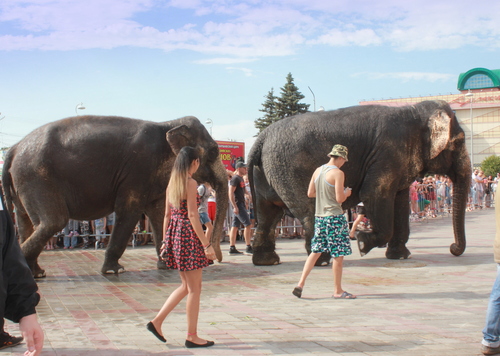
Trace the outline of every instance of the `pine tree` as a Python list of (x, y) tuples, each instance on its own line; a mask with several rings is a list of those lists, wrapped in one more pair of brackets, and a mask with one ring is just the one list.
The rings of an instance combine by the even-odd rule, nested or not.
[(280, 119), (298, 114), (307, 112), (309, 108), (310, 104), (299, 103), (300, 100), (304, 99), (305, 96), (299, 91), (297, 86), (294, 84), (292, 75), (290, 72), (287, 76), (287, 83), (281, 89), (281, 97), (278, 98), (277, 107), (277, 114)]
[(265, 97), (266, 101), (262, 104), (263, 108), (258, 110), (264, 113), (264, 116), (254, 121), (255, 123), (255, 127), (259, 130), (258, 134), (264, 129), (279, 119), (277, 115), (277, 98), (274, 94), (274, 89), (272, 88)]

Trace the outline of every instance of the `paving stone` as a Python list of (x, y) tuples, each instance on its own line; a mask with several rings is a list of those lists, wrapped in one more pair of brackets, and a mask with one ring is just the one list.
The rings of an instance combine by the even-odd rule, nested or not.
[[(411, 260), (386, 260), (384, 249), (375, 249), (362, 258), (353, 243), (353, 254), (345, 259), (343, 287), (359, 297), (355, 300), (336, 300), (332, 298), (333, 286), (330, 267), (315, 267), (309, 277), (301, 299), (290, 294), (299, 279), (306, 256), (303, 240), (277, 240), (277, 250), (283, 263), (277, 266), (253, 266), (250, 256), (224, 256), (224, 261), (205, 269), (199, 324), (199, 335), (216, 341), (215, 347), (207, 349), (185, 349), (186, 330), (185, 301), (166, 320), (162, 329), (169, 342), (163, 344), (147, 331), (145, 326), (180, 282), (177, 271), (156, 270), (155, 251), (152, 245), (127, 249), (120, 261), (126, 268), (126, 272), (118, 275), (101, 275), (99, 271), (104, 258), (104, 250), (59, 250), (43, 251), (39, 263), (47, 272), (47, 278), (38, 280), (42, 298), (37, 311), (46, 336), (43, 356), (230, 355), (248, 355), (421, 356), (462, 356), (480, 355), (480, 343), (488, 299), (496, 273), (492, 247), (495, 232), (494, 209), (466, 213), (467, 249), (462, 257), (454, 257), (448, 251), (453, 240), (451, 217), (433, 219), (425, 224), (413, 224), (408, 247), (412, 253)], [(25, 344), (1, 351), (3, 356), (19, 356), (24, 352)], [(18, 327), (8, 321), (7, 331), (19, 336)], [(226, 252), (229, 246), (226, 242), (221, 248)]]

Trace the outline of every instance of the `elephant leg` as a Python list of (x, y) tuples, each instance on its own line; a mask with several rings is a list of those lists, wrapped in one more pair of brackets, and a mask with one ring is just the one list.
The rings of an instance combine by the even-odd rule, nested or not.
[(361, 256), (365, 255), (375, 247), (381, 247), (388, 243), (393, 234), (394, 222), (394, 196), (378, 196), (376, 200), (372, 199), (364, 201), (365, 209), (366, 207), (367, 217), (371, 220), (372, 232), (360, 231), (357, 235), (357, 242)]
[(35, 228), (31, 236), (20, 245), (29, 267), (31, 270), (34, 278), (42, 278), (46, 277), (45, 271), (38, 265), (38, 257), (43, 250), (48, 240), (57, 232), (63, 229), (66, 224), (68, 219), (61, 217), (60, 218), (54, 217), (54, 219), (49, 220), (45, 219), (37, 226)]
[(123, 211), (116, 211), (116, 220), (107, 249), (106, 248), (105, 259), (101, 271), (103, 274), (112, 273), (121, 273), (125, 271), (124, 267), (118, 263), (126, 248), (131, 235), (132, 235), (134, 228), (140, 216), (136, 212), (138, 209), (129, 212)]
[(394, 208), (394, 228), (393, 235), (388, 244), (388, 248), (386, 252), (386, 257), (389, 259), (405, 259), (409, 258), (411, 254), (409, 250), (407, 249), (406, 244), (408, 242), (410, 230), (409, 229), (409, 217), (410, 209), (408, 199), (409, 201), (409, 188), (401, 191), (396, 194)]
[(257, 202), (258, 208), (257, 207), (258, 214), (257, 219), (258, 223), (253, 242), (253, 251), (252, 262), (256, 265), (273, 265), (281, 263), (278, 255), (275, 251), (276, 246), (275, 239), (275, 228), (283, 213), (283, 209), (267, 201), (265, 202), (259, 201)]
[(156, 253), (158, 258), (157, 263), (157, 269), (167, 269), (165, 261), (161, 260), (159, 257), (160, 250), (163, 238), (163, 228), (164, 210), (164, 206), (165, 202), (163, 201), (156, 204), (149, 209), (146, 210), (146, 214), (151, 222), (151, 226), (153, 231), (153, 240), (155, 245)]
[[(20, 235), (24, 236), (31, 231), (32, 232), (26, 240), (21, 244), (21, 248), (34, 277), (37, 278), (42, 278), (46, 276), (45, 271), (38, 265), (38, 257), (43, 250), (47, 242), (54, 234), (63, 229), (69, 220), (69, 216), (66, 205), (63, 199), (59, 196), (57, 192), (44, 187), (43, 194), (38, 196), (34, 195), (30, 195), (28, 200), (20, 199), (20, 204), (25, 207), (26, 212), (19, 215), (18, 223), (20, 230)], [(51, 204), (46, 204), (49, 200)]]
[(26, 212), (19, 210), (17, 211), (16, 212), (16, 219), (18, 230), (19, 237), (21, 244), (25, 241), (33, 234), (34, 230), (33, 224), (28, 216)]

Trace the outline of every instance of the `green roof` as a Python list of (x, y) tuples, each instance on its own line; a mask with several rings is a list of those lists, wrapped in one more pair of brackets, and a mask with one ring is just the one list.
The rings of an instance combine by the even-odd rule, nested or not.
[(470, 70), (465, 73), (460, 73), (458, 81), (458, 90), (463, 91), (470, 89), (500, 88), (500, 69), (495, 70), (491, 70), (484, 68), (475, 68)]

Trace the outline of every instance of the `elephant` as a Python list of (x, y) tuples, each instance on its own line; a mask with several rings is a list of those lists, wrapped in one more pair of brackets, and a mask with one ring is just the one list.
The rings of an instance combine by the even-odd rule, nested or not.
[[(453, 208), (453, 222), (455, 241), (450, 248), (452, 255), (459, 256), (464, 252), (466, 244), (464, 221), (471, 176), (470, 162), (465, 143), (465, 135), (449, 105), (443, 101), (425, 101), (412, 106), (394, 107), (374, 105), (348, 107), (331, 111), (310, 112), (286, 118), (272, 124), (260, 133), (250, 151), (248, 161), (248, 174), (258, 223), (254, 240), (253, 264), (258, 265), (271, 265), (281, 263), (275, 251), (275, 226), (284, 213), (298, 218), (304, 226), (306, 237), (306, 249), (310, 253), (310, 242), (314, 229), (314, 199), (307, 197), (308, 184), (315, 169), (328, 161), (327, 155), (334, 144), (345, 145), (349, 151), (348, 162), (341, 168), (345, 174), (345, 186), (352, 188), (352, 195), (341, 205), (345, 209), (352, 208), (362, 201), (372, 224), (372, 231), (358, 232), (357, 239), (361, 255), (366, 255), (373, 247), (383, 247), (387, 242), (386, 257), (390, 259), (407, 259), (411, 252), (405, 247), (409, 237), (409, 187), (415, 179), (429, 173), (448, 175), (454, 183)], [(330, 255), (323, 254), (316, 264), (324, 265), (329, 263)]]
[[(66, 225), (69, 219), (80, 220), (94, 220), (115, 212), (116, 218), (101, 271), (103, 273), (119, 273), (125, 270), (119, 263), (136, 224), (143, 212), (150, 218), (157, 255), (161, 245), (165, 205), (165, 193), (175, 158), (180, 149), (185, 146), (194, 146), (200, 151), (200, 166), (193, 178), (200, 182), (209, 182), (218, 194), (216, 217), (211, 242), (215, 248), (218, 261), (223, 260), (219, 244), (228, 202), (227, 174), (220, 158), (218, 145), (197, 118), (188, 116), (175, 120), (158, 123), (135, 119), (112, 116), (76, 116), (49, 123), (36, 129), (10, 148), (6, 155), (2, 177), (7, 206), (11, 209), (14, 203), (22, 250), (35, 277), (45, 277), (45, 271), (38, 265), (38, 258), (47, 240)], [(164, 262), (158, 259), (157, 268), (166, 268)]]

